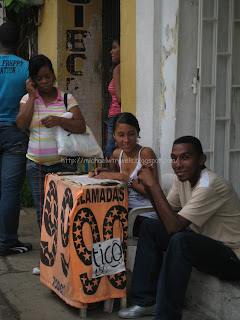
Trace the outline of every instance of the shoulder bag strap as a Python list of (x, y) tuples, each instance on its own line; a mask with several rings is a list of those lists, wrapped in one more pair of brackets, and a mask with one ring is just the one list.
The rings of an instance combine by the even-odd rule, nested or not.
[(67, 93), (64, 93), (64, 104), (66, 108), (67, 111), (67, 104), (68, 106), (67, 99)]

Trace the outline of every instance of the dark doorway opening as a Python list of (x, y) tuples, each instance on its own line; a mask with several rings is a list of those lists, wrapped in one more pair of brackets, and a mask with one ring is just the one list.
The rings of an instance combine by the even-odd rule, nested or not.
[(112, 73), (113, 67), (110, 53), (112, 46), (113, 38), (117, 36), (120, 38), (120, 0), (102, 0), (102, 143), (103, 151), (105, 150), (107, 143), (107, 125), (108, 113), (111, 102), (111, 98), (108, 89), (108, 85), (112, 78)]

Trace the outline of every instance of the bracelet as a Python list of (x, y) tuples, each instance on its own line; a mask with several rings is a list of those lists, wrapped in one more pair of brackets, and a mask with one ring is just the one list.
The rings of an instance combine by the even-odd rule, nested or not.
[(132, 184), (134, 179), (132, 178), (131, 177), (127, 183), (128, 188), (131, 188)]

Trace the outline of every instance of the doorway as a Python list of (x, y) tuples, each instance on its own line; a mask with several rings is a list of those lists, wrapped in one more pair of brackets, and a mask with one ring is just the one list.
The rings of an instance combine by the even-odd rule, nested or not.
[(102, 0), (102, 147), (104, 152), (107, 144), (107, 129), (108, 111), (111, 103), (111, 99), (110, 95), (108, 91), (108, 86), (112, 78), (113, 67), (110, 53), (112, 46), (112, 42), (114, 37), (118, 35), (120, 39), (120, 0)]

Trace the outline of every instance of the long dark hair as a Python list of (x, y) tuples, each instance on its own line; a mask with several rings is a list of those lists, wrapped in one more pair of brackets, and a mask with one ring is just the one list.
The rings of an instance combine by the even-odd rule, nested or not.
[(138, 135), (140, 131), (140, 129), (138, 121), (135, 116), (131, 113), (127, 112), (125, 112), (118, 114), (115, 118), (113, 124), (113, 132), (115, 132), (117, 125), (121, 123), (122, 124), (127, 124), (135, 127), (137, 131)]

